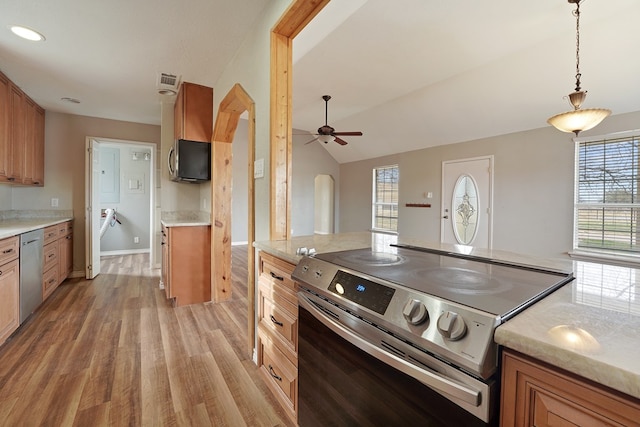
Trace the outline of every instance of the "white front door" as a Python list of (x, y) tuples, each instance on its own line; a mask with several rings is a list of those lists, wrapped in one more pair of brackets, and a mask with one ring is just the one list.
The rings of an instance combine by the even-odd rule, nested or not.
[(484, 248), (491, 248), (492, 242), (492, 196), (493, 174), (493, 156), (442, 162), (442, 187), (441, 242), (448, 244), (460, 244)]
[(86, 226), (85, 230), (86, 260), (86, 279), (94, 279), (100, 272), (100, 220), (101, 216), (100, 207), (100, 167), (99, 144), (95, 139), (88, 139), (86, 143), (86, 168), (85, 221)]

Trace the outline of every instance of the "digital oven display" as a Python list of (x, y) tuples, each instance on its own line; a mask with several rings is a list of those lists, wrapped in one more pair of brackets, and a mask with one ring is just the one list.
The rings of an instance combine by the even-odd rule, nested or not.
[(395, 289), (385, 286), (351, 274), (341, 270), (339, 270), (329, 286), (328, 290), (333, 293), (341, 296), (357, 304), (367, 308), (380, 314), (384, 314), (394, 294)]

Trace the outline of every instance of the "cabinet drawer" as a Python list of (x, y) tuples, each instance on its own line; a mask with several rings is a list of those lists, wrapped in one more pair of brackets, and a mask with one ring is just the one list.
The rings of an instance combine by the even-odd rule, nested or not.
[(18, 236), (12, 237), (0, 240), (0, 266), (14, 259), (18, 258), (19, 254), (19, 240)]
[[(297, 307), (293, 306), (288, 302), (277, 304), (263, 292), (271, 287), (260, 285), (259, 292), (259, 299), (258, 314), (259, 322), (265, 327), (281, 338), (290, 348), (297, 355), (298, 322), (297, 315)], [(290, 313), (295, 309), (295, 314)]]
[(44, 246), (43, 257), (43, 271), (45, 272), (53, 268), (58, 266), (59, 252), (59, 247), (57, 242), (53, 242)]
[(52, 268), (44, 272), (43, 277), (43, 283), (42, 288), (43, 300), (47, 298), (57, 287), (58, 283), (58, 268)]
[(278, 348), (263, 330), (259, 330), (258, 364), (266, 380), (267, 384), (272, 390), (278, 399), (285, 408), (293, 412), (297, 411), (297, 395), (298, 385), (297, 370)]
[(286, 298), (293, 304), (297, 306), (297, 298), (296, 294), (297, 290), (297, 286), (291, 277), (291, 274), (295, 267), (290, 264), (266, 254), (260, 254), (260, 276), (259, 280), (276, 285), (282, 297)]
[(63, 237), (69, 235), (72, 231), (72, 225), (71, 221), (68, 221), (57, 225), (58, 234), (58, 238)]
[(46, 227), (44, 230), (44, 245), (46, 245), (51, 242), (55, 241), (58, 237), (59, 229), (58, 230), (58, 225), (54, 225), (52, 226)]

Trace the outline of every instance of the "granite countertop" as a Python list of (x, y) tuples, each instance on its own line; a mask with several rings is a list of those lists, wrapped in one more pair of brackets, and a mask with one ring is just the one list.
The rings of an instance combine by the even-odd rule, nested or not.
[(19, 219), (6, 219), (0, 220), (0, 239), (12, 237), (31, 231), (68, 221), (74, 218), (70, 216), (68, 217), (52, 217), (48, 218), (44, 217)]
[(161, 224), (166, 227), (200, 226), (211, 226), (211, 217), (210, 213), (201, 211), (163, 211), (161, 214)]
[(393, 243), (413, 245), (518, 263), (524, 265), (539, 266), (560, 271), (572, 271), (576, 279), (496, 328), (495, 339), (499, 344), (640, 399), (640, 359), (637, 354), (640, 346), (640, 269), (589, 262), (551, 259), (542, 259), (501, 251), (477, 249), (458, 245), (444, 245), (378, 233), (363, 232), (295, 237), (287, 241), (271, 241), (255, 242), (253, 246), (296, 265), (301, 258), (297, 253), (298, 248), (314, 248), (318, 253), (370, 247), (381, 248)]

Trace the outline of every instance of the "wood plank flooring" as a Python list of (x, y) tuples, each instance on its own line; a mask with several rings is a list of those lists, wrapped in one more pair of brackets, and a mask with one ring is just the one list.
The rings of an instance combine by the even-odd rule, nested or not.
[(158, 285), (159, 270), (148, 269), (148, 254), (105, 257), (101, 263), (102, 273), (95, 280), (73, 279), (65, 281), (25, 324), (0, 349), (0, 426), (291, 426), (290, 422), (263, 382), (256, 366), (247, 353), (247, 246), (233, 246), (232, 299), (219, 304), (207, 303), (173, 308)]

